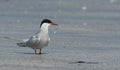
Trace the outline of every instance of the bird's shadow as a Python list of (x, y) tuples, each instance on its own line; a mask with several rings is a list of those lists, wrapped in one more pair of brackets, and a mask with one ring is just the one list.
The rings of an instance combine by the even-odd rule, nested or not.
[(35, 55), (39, 55), (48, 54), (46, 53), (40, 53), (42, 54), (36, 53), (38, 54), (27, 52), (14, 52), (20, 54), (24, 54)]

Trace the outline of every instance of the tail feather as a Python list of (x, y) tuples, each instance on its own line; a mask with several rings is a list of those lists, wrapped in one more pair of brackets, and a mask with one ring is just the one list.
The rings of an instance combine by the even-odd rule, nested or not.
[(8, 37), (4, 37), (5, 39), (12, 40), (16, 42), (16, 41), (20, 41), (17, 43), (16, 44), (21, 47), (26, 47), (27, 46), (26, 43), (28, 40), (29, 39), (23, 39), (25, 40), (19, 39), (17, 39)]
[(16, 44), (21, 47), (26, 47), (26, 43), (25, 42), (21, 42)]
[(4, 37), (4, 39), (6, 39), (14, 41), (22, 41), (22, 39), (17, 39), (8, 37)]

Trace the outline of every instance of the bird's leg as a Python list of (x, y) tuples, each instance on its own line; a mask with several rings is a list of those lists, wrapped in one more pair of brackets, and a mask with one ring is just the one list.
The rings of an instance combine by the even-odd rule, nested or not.
[(41, 53), (42, 49), (40, 47), (40, 51), (39, 54), (43, 54)]
[(36, 49), (34, 49), (35, 54), (37, 54)]

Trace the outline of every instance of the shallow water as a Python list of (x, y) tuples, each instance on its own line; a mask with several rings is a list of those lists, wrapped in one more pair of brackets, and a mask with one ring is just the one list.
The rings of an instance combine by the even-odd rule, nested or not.
[[(119, 70), (120, 68), (120, 57), (119, 53), (120, 49), (120, 19), (120, 13), (119, 15), (120, 9), (120, 1), (118, 0), (65, 0), (59, 0), (61, 1), (53, 0), (48, 1), (46, 0), (28, 0), (0, 0), (0, 69), (3, 70), (22, 70), (36, 70), (40, 69), (45, 70), (81, 70)], [(18, 47), (16, 44), (17, 41), (9, 40), (4, 40), (6, 39), (2, 38), (6, 36), (19, 39), (23, 39), (28, 38), (34, 34), (39, 28), (39, 27), (40, 22), (45, 18), (49, 18), (55, 22), (59, 24), (59, 26), (57, 27), (50, 27), (50, 33), (51, 41), (48, 47), (44, 48), (42, 52), (44, 53), (41, 55), (34, 55), (34, 51), (32, 49), (28, 48)], [(71, 64), (71, 62), (78, 62), (76, 61), (97, 62), (99, 63), (97, 64), (90, 64), (84, 63), (78, 64), (80, 63)]]

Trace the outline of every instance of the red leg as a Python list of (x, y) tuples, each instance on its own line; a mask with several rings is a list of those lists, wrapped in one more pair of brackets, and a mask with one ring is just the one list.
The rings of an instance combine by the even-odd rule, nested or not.
[(36, 49), (34, 49), (35, 54), (37, 54)]
[(41, 52), (42, 50), (41, 48), (39, 54), (43, 54)]

